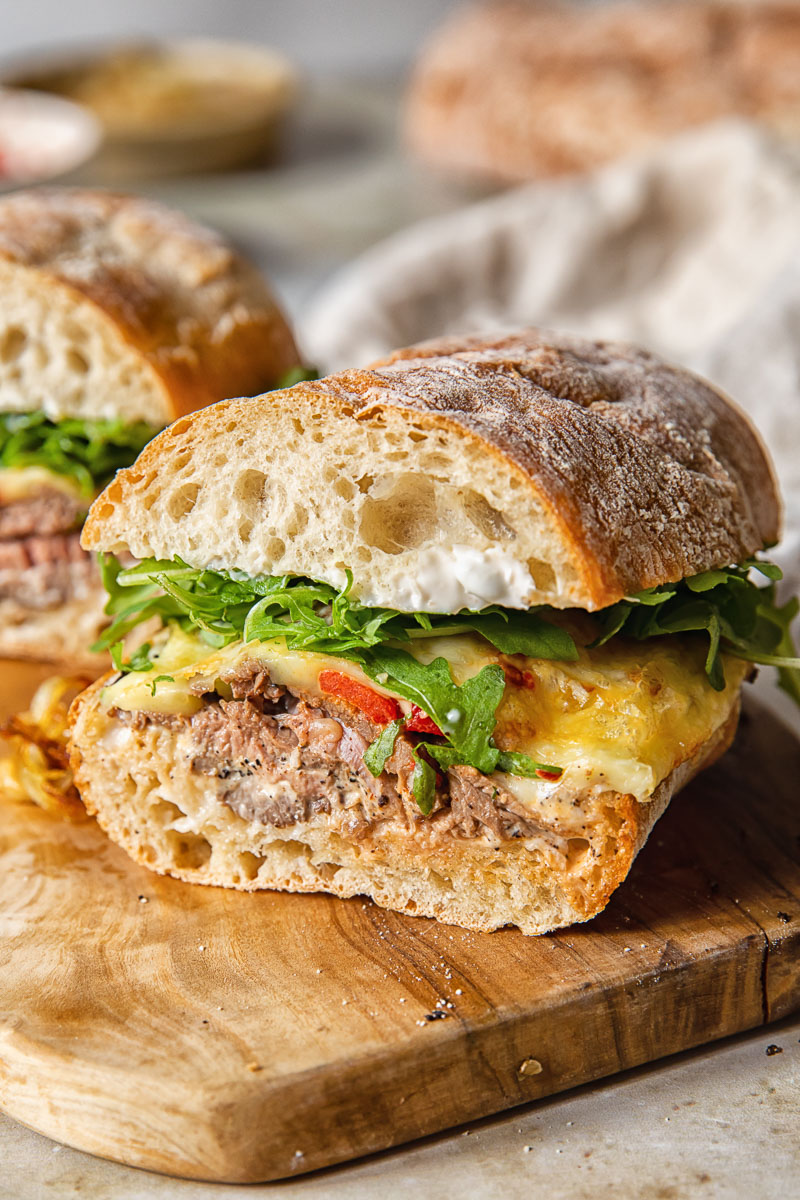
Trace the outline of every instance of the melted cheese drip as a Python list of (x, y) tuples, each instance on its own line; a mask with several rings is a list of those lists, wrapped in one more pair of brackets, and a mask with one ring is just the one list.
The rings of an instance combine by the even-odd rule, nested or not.
[[(525, 683), (508, 682), (496, 716), (495, 743), (503, 749), (524, 752), (539, 762), (564, 768), (564, 775), (556, 782), (497, 773), (497, 780), (527, 806), (545, 797), (593, 787), (629, 793), (644, 802), (675, 767), (687, 759), (728, 717), (748, 664), (725, 658), (726, 689), (716, 693), (706, 679), (700, 645), (673, 636), (636, 643), (619, 637), (602, 647), (581, 650), (577, 662), (555, 662), (518, 656), (505, 660), (525, 674)], [(192, 682), (204, 681), (207, 691), (246, 660), (263, 662), (273, 682), (319, 693), (318, 678), (321, 669), (341, 671), (385, 694), (393, 694), (366, 676), (357, 665), (331, 655), (289, 650), (280, 642), (235, 644), (214, 652), (198, 638), (173, 629), (150, 671), (127, 674), (105, 688), (104, 707), (190, 715), (201, 707), (201, 699), (190, 690)], [(425, 664), (440, 656), (448, 659), (455, 682), (460, 684), (491, 662), (503, 662), (503, 656), (478, 636), (464, 635), (415, 640), (407, 649)], [(405, 712), (411, 707), (404, 700), (398, 701)], [(172, 677), (157, 682), (159, 674)]]

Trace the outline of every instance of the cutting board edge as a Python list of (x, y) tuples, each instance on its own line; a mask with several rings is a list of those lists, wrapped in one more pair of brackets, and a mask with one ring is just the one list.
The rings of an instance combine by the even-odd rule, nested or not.
[[(510, 1013), (501, 1021), (462, 1024), (430, 1050), (429, 1065), (439, 1079), (453, 1077), (446, 1090), (452, 1091), (471, 1078), (477, 1064), (505, 1050), (506, 1062), (502, 1066), (492, 1057), (490, 1074), (496, 1087), (474, 1090), (475, 1099), (450, 1112), (444, 1122), (420, 1102), (405, 1109), (403, 1096), (391, 1095), (406, 1072), (412, 1076), (419, 1060), (419, 1045), (409, 1044), (401, 1056), (393, 1049), (362, 1057), (343, 1071), (341, 1063), (332, 1063), (292, 1077), (280, 1077), (266, 1094), (253, 1089), (254, 1078), (240, 1083), (241, 1096), (233, 1111), (230, 1097), (220, 1096), (220, 1107), (227, 1110), (226, 1127), (240, 1130), (248, 1125), (248, 1109), (262, 1109), (256, 1128), (263, 1129), (270, 1099), (283, 1112), (301, 1113), (310, 1107), (303, 1095), (311, 1081), (349, 1096), (364, 1095), (364, 1076), (368, 1076), (374, 1095), (370, 1113), (383, 1104), (391, 1108), (392, 1122), (368, 1125), (373, 1137), (316, 1146), (311, 1153), (288, 1153), (292, 1142), (280, 1128), (273, 1146), (265, 1153), (263, 1135), (254, 1135), (249, 1157), (247, 1143), (219, 1144), (217, 1150), (229, 1163), (235, 1159), (240, 1165), (231, 1171), (193, 1154), (193, 1161), (167, 1160), (163, 1152), (155, 1153), (140, 1132), (133, 1140), (141, 1149), (122, 1154), (109, 1153), (110, 1135), (85, 1136), (91, 1129), (80, 1116), (64, 1124), (63, 1109), (52, 1094), (52, 1077), (43, 1072), (46, 1090), (19, 1106), (6, 1095), (7, 1063), (0, 1040), (0, 1109), (30, 1129), (76, 1149), (121, 1164), (174, 1177), (223, 1184), (271, 1182), (330, 1167), (443, 1132), (474, 1121), (709, 1044), (767, 1024), (759, 999), (767, 943), (754, 936), (704, 956), (704, 965), (716, 973), (725, 962), (763, 946), (761, 953), (751, 953), (748, 974), (753, 994), (749, 1008), (741, 1009), (741, 1019), (722, 1025), (709, 1037), (707, 1025), (682, 1038), (677, 1029), (667, 1049), (654, 1054), (609, 1055), (601, 1067), (559, 1078), (547, 1071), (526, 1078), (513, 1069), (527, 1051), (515, 1042), (528, 1040), (540, 1012)], [(558, 1006), (556, 1016), (569, 1028), (582, 1018), (578, 1008), (591, 1004), (576, 990)], [(629, 983), (621, 982), (606, 995), (609, 1042), (617, 1052), (612, 1003), (621, 999)], [(30, 1087), (30, 1044), (18, 1056)], [(347, 1114), (336, 1108), (332, 1128), (347, 1126)], [(659, 984), (653, 986), (650, 1007), (660, 1008)], [(783, 1008), (781, 1017), (800, 1009), (800, 992), (793, 1005)], [(28, 1111), (38, 1102), (47, 1119)], [(127, 1137), (121, 1125), (113, 1138), (118, 1143)], [(186, 1108), (180, 1117), (184, 1147)], [(72, 1106), (76, 1105), (74, 1081), (71, 1086)], [(537, 1049), (546, 1059), (546, 1046)], [(691, 966), (694, 982), (697, 960)], [(518, 1093), (511, 1091), (513, 1077)]]

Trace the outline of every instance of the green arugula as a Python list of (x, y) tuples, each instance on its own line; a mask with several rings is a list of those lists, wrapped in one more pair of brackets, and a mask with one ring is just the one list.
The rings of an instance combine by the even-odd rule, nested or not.
[[(235, 640), (254, 641), (282, 640), (288, 648), (330, 654), (356, 662), (370, 678), (420, 707), (442, 731), (442, 738), (425, 735), (415, 737), (412, 791), (422, 811), (429, 812), (435, 800), (436, 769), (468, 764), (486, 775), (498, 769), (521, 776), (558, 778), (561, 769), (536, 762), (524, 753), (500, 750), (493, 741), (497, 710), (505, 690), (505, 674), (500, 664), (488, 665), (458, 685), (444, 656), (423, 664), (406, 649), (419, 639), (477, 632), (504, 654), (520, 653), (532, 658), (571, 661), (579, 656), (574, 640), (563, 628), (547, 619), (547, 607), (521, 611), (493, 607), (450, 614), (407, 613), (362, 605), (350, 597), (352, 575), (341, 588), (291, 575), (251, 578), (240, 572), (195, 569), (181, 560), (148, 560), (124, 571), (112, 556), (100, 556), (101, 571), (109, 597), (106, 611), (114, 620), (94, 648), (110, 648), (118, 670), (144, 670), (153, 665), (146, 645), (127, 662), (122, 662), (121, 640), (140, 623), (154, 617), (196, 634), (217, 649)], [(793, 646), (789, 625), (798, 611), (797, 599), (777, 607), (774, 587), (782, 572), (771, 563), (749, 560), (740, 565), (704, 573), (632, 596), (594, 615), (601, 631), (592, 645), (599, 646), (618, 635), (639, 639), (693, 632), (709, 637), (705, 665), (710, 685), (718, 690), (725, 686), (722, 653), (779, 667), (781, 685), (800, 703), (800, 663)], [(365, 753), (365, 765), (376, 776), (383, 770), (405, 721), (398, 719), (386, 727)], [(760, 588), (748, 578), (754, 569), (770, 581)]]
[(397, 718), (386, 726), (377, 739), (374, 740), (364, 753), (363, 758), (364, 764), (373, 776), (377, 777), (384, 771), (386, 763), (393, 753), (397, 737), (402, 729), (404, 722), (404, 718)]
[(411, 782), (411, 791), (421, 812), (426, 816), (430, 814), (435, 802), (436, 772), (424, 756), (418, 750), (414, 753), (415, 765)]
[[(621, 635), (640, 640), (655, 636), (692, 632), (707, 635), (708, 641), (705, 668), (711, 686), (718, 691), (725, 687), (722, 653), (754, 663), (778, 667), (779, 685), (800, 705), (800, 659), (795, 648), (790, 628), (800, 606), (796, 597), (779, 607), (776, 602), (776, 584), (783, 577), (780, 568), (766, 561), (749, 559), (739, 565), (707, 571), (672, 584), (643, 591), (595, 614), (601, 625), (601, 633), (591, 645), (601, 646), (614, 636)], [(766, 587), (758, 587), (749, 577), (751, 571), (757, 571), (769, 581)]]
[(320, 378), (317, 368), (310, 366), (297, 365), (289, 369), (282, 374), (274, 384), (274, 390), (283, 390), (291, 387), (298, 383), (308, 381), (313, 381)]
[(365, 606), (350, 598), (352, 574), (341, 589), (295, 576), (248, 577), (242, 573), (194, 569), (181, 560), (146, 560), (124, 571), (113, 556), (99, 555), (100, 567), (108, 598), (105, 611), (115, 619), (96, 645), (102, 651), (124, 638), (137, 625), (157, 615), (164, 623), (175, 621), (186, 631), (196, 631), (209, 645), (219, 648), (235, 640), (264, 641), (280, 637), (289, 648), (358, 657), (358, 652), (386, 644), (477, 631), (504, 653), (524, 653), (531, 657), (576, 660), (579, 654), (571, 635), (536, 615), (538, 610), (518, 611), (495, 607), (475, 612), (466, 610), (455, 615), (415, 613)]
[(118, 468), (129, 465), (159, 430), (143, 422), (127, 423), (120, 419), (89, 420), (74, 418), (52, 421), (41, 412), (7, 413), (0, 414), (0, 467), (42, 466), (57, 474), (74, 479), (87, 499), (91, 499), (110, 479)]

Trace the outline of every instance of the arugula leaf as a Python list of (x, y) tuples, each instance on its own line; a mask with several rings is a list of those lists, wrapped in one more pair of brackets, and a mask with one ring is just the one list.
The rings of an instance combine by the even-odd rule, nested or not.
[(498, 768), (505, 772), (529, 778), (537, 777), (542, 773), (551, 776), (560, 777), (563, 773), (563, 768), (538, 763), (524, 753), (502, 751), (499, 756)]
[(411, 783), (411, 789), (418, 806), (425, 817), (429, 815), (433, 808), (435, 797), (436, 771), (420, 754), (415, 752), (415, 766)]
[(174, 682), (174, 677), (167, 674), (162, 674), (155, 677), (155, 678), (149, 685), (151, 696), (155, 696), (158, 683), (166, 681), (169, 682)]
[[(798, 610), (798, 603), (792, 599), (779, 608), (776, 603), (775, 583), (783, 577), (780, 567), (766, 561), (752, 558), (734, 566), (708, 571), (668, 586), (649, 589), (596, 613), (602, 630), (591, 646), (600, 646), (618, 634), (642, 640), (650, 637), (691, 632), (706, 634), (709, 640), (705, 666), (710, 685), (718, 691), (725, 688), (722, 652), (751, 662), (779, 667), (779, 685), (800, 705), (800, 661), (789, 628)], [(753, 569), (771, 581), (766, 587), (758, 587), (748, 576)]]
[(395, 610), (364, 606), (349, 597), (353, 577), (348, 571), (343, 588), (298, 577), (287, 576), (250, 578), (239, 572), (223, 572), (193, 568), (179, 558), (172, 561), (149, 559), (126, 571), (110, 556), (100, 556), (104, 584), (110, 596), (105, 611), (115, 619), (96, 644), (98, 649), (107, 649), (139, 623), (157, 615), (163, 621), (176, 620), (185, 631), (197, 630), (207, 643), (218, 648), (238, 639), (265, 641), (281, 637), (290, 649), (303, 649), (356, 657), (361, 650), (391, 642), (407, 642), (419, 638), (477, 631), (504, 653), (525, 653), (530, 657), (575, 659), (578, 653), (570, 634), (537, 616), (537, 610), (514, 612), (496, 608), (475, 612), (465, 610), (455, 616), (448, 614), (404, 613)]
[(129, 465), (159, 430), (142, 421), (129, 423), (119, 419), (96, 419), (67, 418), (54, 422), (38, 411), (0, 414), (0, 467), (42, 466), (60, 475), (74, 479), (87, 499), (91, 499), (111, 478), (117, 469)]
[(394, 720), (384, 728), (378, 738), (368, 747), (363, 756), (363, 762), (372, 775), (376, 777), (382, 773), (386, 763), (393, 753), (396, 740), (404, 721), (402, 717)]
[(416, 704), (434, 720), (460, 757), (460, 761), (474, 767), (484, 773), (489, 773), (495, 769), (499, 752), (490, 742), (495, 723), (495, 713), (505, 690), (505, 676), (501, 666), (494, 664), (486, 667), (459, 686), (454, 683), (447, 660), (441, 657), (428, 664), (422, 664), (405, 651), (381, 645), (358, 657), (367, 675), (379, 682), (386, 677), (391, 690)]
[(571, 636), (562, 628), (540, 617), (532, 610), (519, 614), (509, 610), (497, 609), (471, 615), (471, 628), (482, 635), (504, 654), (522, 654), (532, 658), (567, 661), (574, 661), (579, 657), (577, 648)]
[(125, 673), (148, 670), (152, 664), (150, 658), (151, 642), (146, 642), (139, 646), (127, 661), (123, 661), (122, 655), (123, 649), (121, 641), (111, 648), (111, 657), (116, 669)]
[(287, 389), (300, 382), (317, 380), (320, 376), (317, 367), (297, 365), (285, 371), (278, 379), (274, 385), (274, 390), (280, 390)]

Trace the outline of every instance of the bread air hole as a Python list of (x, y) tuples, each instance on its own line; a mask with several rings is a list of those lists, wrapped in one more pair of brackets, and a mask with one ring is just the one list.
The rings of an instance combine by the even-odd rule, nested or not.
[(24, 330), (16, 326), (9, 326), (0, 336), (0, 362), (8, 364), (19, 358), (27, 343), (27, 335)]
[(334, 491), (342, 498), (346, 501), (352, 500), (355, 494), (356, 489), (351, 480), (344, 477), (339, 477), (334, 484)]
[(267, 861), (264, 857), (256, 855), (248, 851), (244, 851), (239, 854), (238, 858), (241, 877), (245, 880), (250, 881), (255, 880), (261, 867)]
[(197, 870), (206, 866), (212, 856), (212, 848), (209, 842), (200, 835), (191, 833), (181, 833), (171, 830), (166, 833), (166, 838), (172, 857), (174, 866), (178, 868)]
[(85, 355), (72, 347), (66, 350), (65, 361), (68, 371), (74, 374), (83, 375), (87, 374), (90, 368), (89, 362)]
[(266, 477), (262, 472), (252, 469), (246, 469), (238, 475), (234, 488), (234, 498), (246, 504), (258, 504), (264, 499), (266, 488)]
[(531, 577), (537, 590), (543, 592), (547, 592), (556, 590), (556, 577), (553, 568), (547, 563), (536, 558), (528, 558), (527, 565)]
[(289, 537), (294, 537), (304, 532), (307, 527), (309, 518), (307, 510), (299, 504), (294, 504), (286, 521), (286, 532)]
[(172, 519), (177, 520), (182, 518), (192, 511), (195, 505), (200, 488), (199, 483), (186, 483), (171, 493), (166, 504), (167, 513)]
[(399, 554), (405, 550), (418, 548), (433, 538), (437, 528), (437, 510), (435, 490), (429, 479), (416, 473), (405, 473), (396, 478), (389, 493), (381, 497), (367, 497), (362, 503), (359, 530), (360, 537), (365, 544), (390, 554)]
[(460, 501), (464, 513), (472, 525), (488, 539), (493, 540), (512, 540), (516, 538), (516, 533), (506, 522), (501, 513), (488, 502), (483, 495), (471, 489), (466, 489), (460, 495)]
[(164, 799), (159, 799), (150, 808), (150, 820), (164, 831), (164, 837), (173, 860), (173, 865), (180, 868), (195, 869), (205, 866), (211, 856), (212, 848), (208, 841), (200, 835), (189, 832), (180, 832), (170, 827), (177, 821), (187, 816), (177, 805)]
[(567, 844), (567, 867), (570, 868), (577, 866), (583, 861), (591, 849), (589, 841), (584, 838), (569, 838)]

